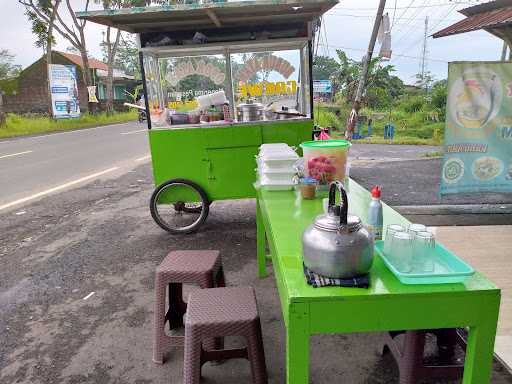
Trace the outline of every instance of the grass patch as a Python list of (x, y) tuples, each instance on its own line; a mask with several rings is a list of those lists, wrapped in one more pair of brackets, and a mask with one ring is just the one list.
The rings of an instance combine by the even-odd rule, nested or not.
[[(441, 145), (438, 141), (431, 138), (430, 139), (426, 139), (415, 137), (405, 136), (401, 136), (397, 137), (396, 134), (394, 140), (385, 139), (380, 136), (372, 136), (368, 138), (355, 140), (352, 142), (356, 143), (373, 144), (406, 145), (428, 145), (432, 146)], [(331, 137), (334, 139), (344, 139), (344, 134), (341, 132), (331, 132)], [(436, 151), (431, 153), (437, 153)], [(434, 154), (432, 157), (436, 157)]]
[(433, 139), (424, 139), (416, 137), (408, 137), (406, 136), (396, 137), (396, 134), (394, 140), (385, 139), (382, 137), (373, 137), (358, 140), (354, 140), (354, 143), (379, 144), (384, 144), (405, 145), (428, 145), (433, 146), (440, 145), (440, 142)]
[[(361, 143), (388, 144), (434, 145), (441, 145), (443, 141), (445, 123), (441, 121), (433, 121), (431, 113), (422, 111), (414, 112), (407, 112), (395, 109), (391, 112), (376, 111), (364, 108), (359, 114), (373, 118), (373, 129), (371, 138), (355, 141)], [(343, 135), (345, 124), (349, 111), (348, 109), (341, 107), (336, 108), (330, 105), (315, 105), (315, 123), (321, 126), (328, 126), (336, 128), (332, 133), (333, 138), (337, 138)], [(395, 136), (394, 140), (384, 140), (384, 126), (389, 122), (395, 126)], [(367, 124), (362, 124), (361, 131), (362, 136), (367, 135)], [(340, 110), (341, 114), (340, 118), (336, 118), (333, 111)]]
[(429, 152), (425, 154), (424, 153), (424, 157), (430, 158), (441, 157), (443, 156), (443, 152), (441, 151), (432, 151), (434, 152)]
[(0, 138), (12, 137), (52, 132), (86, 128), (124, 122), (136, 120), (138, 112), (134, 111), (117, 113), (112, 115), (100, 114), (95, 115), (85, 114), (79, 118), (73, 119), (64, 119), (58, 120), (45, 117), (30, 117), (13, 114), (8, 114), (5, 127), (0, 127)]

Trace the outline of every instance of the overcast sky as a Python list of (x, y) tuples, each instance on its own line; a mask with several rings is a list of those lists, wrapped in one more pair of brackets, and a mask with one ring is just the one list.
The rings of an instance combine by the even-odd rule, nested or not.
[[(396, 66), (397, 74), (407, 83), (414, 83), (414, 74), (419, 72), (424, 29), (425, 17), (429, 15), (429, 35), (463, 18), (457, 11), (480, 2), (464, 0), (387, 0), (386, 10), (394, 22), (392, 33), (392, 41), (393, 57), (390, 63)], [(359, 60), (364, 55), (370, 36), (378, 0), (340, 0), (340, 4), (326, 14), (322, 45), (318, 47), (318, 54), (329, 54), (335, 57), (335, 49), (339, 47), (344, 48), (349, 56)], [(448, 61), (471, 60), (499, 60), (501, 53), (502, 41), (483, 31), (479, 31), (461, 35), (436, 39), (428, 38), (428, 68), (437, 79), (446, 78), (447, 66)], [(1, 0), (2, 6), (0, 29), (0, 49), (7, 49), (16, 56), (16, 62), (24, 67), (31, 64), (42, 55), (42, 51), (34, 46), (29, 24), (24, 15), (24, 10), (17, 0)], [(88, 49), (93, 57), (101, 58), (100, 44), (104, 28), (91, 23), (86, 28)], [(57, 49), (65, 51), (70, 44), (58, 35)], [(77, 10), (83, 10), (85, 0), (71, 0)]]

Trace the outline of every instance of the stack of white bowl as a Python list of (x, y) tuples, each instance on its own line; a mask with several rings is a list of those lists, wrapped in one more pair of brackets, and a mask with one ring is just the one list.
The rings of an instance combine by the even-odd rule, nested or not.
[(294, 183), (294, 177), (296, 173), (295, 165), (299, 157), (293, 148), (284, 143), (275, 143), (271, 144), (264, 144), (260, 146), (260, 150), (257, 159), (257, 170), (258, 182), (260, 186), (268, 190), (289, 190), (293, 189)]

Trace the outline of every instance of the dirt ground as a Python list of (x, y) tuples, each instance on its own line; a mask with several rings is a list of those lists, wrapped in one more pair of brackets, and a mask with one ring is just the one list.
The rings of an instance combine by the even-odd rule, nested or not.
[[(270, 383), (285, 383), (284, 329), (275, 282), (272, 275), (262, 280), (256, 279), (256, 258), (255, 201), (247, 200), (213, 203), (208, 221), (199, 233), (185, 237), (171, 236), (155, 225), (149, 214), (148, 200), (153, 187), (149, 163), (145, 164), (120, 178), (98, 181), (72, 191), (53, 196), (16, 210), (2, 213), (0, 223), (0, 383), (108, 383), (117, 384), (182, 383), (182, 351), (177, 349), (168, 354), (168, 361), (160, 366), (151, 362), (154, 269), (168, 251), (175, 249), (219, 249), (222, 254), (228, 285), (251, 285), (255, 287), (259, 303)], [(311, 341), (311, 383), (318, 383), (381, 384), (397, 383), (397, 370), (393, 360), (378, 353), (382, 340), (380, 333), (313, 337)], [(218, 366), (206, 364), (203, 370), (204, 383), (250, 383), (249, 362), (233, 360)], [(512, 377), (501, 366), (495, 363), (492, 384), (512, 384)]]

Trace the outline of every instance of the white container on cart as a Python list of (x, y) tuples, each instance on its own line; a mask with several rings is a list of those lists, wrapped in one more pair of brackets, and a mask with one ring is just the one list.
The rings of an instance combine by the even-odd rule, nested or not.
[(272, 153), (262, 154), (257, 157), (257, 163), (260, 168), (264, 167), (273, 168), (285, 168), (294, 169), (295, 164), (300, 157), (294, 152), (274, 152)]
[(256, 183), (256, 187), (261, 187), (267, 190), (272, 191), (292, 190), (294, 188), (294, 184), (293, 179), (284, 179), (280, 180), (270, 179), (265, 175), (261, 175)]

